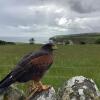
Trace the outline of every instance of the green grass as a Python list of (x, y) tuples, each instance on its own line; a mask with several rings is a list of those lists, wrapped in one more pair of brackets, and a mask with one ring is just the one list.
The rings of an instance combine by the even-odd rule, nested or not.
[[(67, 46), (63, 46), (59, 45), (57, 50), (54, 53), (54, 63), (51, 68), (46, 75), (42, 78), (43, 83), (48, 84), (50, 84), (56, 88), (56, 89), (62, 85), (64, 81), (74, 76), (81, 75), (91, 78), (95, 81), (99, 88), (100, 90), (100, 45), (79, 45)], [(29, 45), (26, 44), (22, 45), (10, 45), (0, 46), (0, 80), (8, 73), (11, 71), (11, 70), (17, 63), (20, 59), (22, 57), (29, 52), (34, 51), (38, 49), (39, 49), (40, 45)], [(27, 83), (25, 84), (19, 84), (18, 87), (20, 87), (22, 89), (26, 90), (27, 84)]]

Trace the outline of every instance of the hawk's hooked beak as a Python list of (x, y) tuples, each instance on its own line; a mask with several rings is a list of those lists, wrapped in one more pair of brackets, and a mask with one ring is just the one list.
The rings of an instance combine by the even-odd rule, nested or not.
[(56, 44), (55, 46), (54, 44), (52, 47), (53, 50), (56, 50), (57, 48)]

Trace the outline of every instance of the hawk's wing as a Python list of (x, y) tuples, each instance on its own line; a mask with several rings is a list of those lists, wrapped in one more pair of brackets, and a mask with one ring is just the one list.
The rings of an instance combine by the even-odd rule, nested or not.
[(33, 53), (31, 53), (27, 56), (22, 59), (16, 66), (12, 71), (11, 75), (14, 80), (15, 80), (23, 76), (24, 78), (24, 75), (28, 73), (29, 74), (34, 73), (35, 75), (38, 71), (38, 69), (41, 73), (42, 72), (48, 69), (49, 67), (53, 62), (52, 55), (46, 52), (40, 51), (39, 52)]
[(32, 52), (26, 55), (20, 60), (16, 66), (16, 67), (21, 66), (19, 67), (24, 67), (26, 65), (30, 62), (32, 61), (30, 60), (34, 61), (33, 60), (37, 59), (42, 56), (49, 55), (49, 53), (44, 51), (40, 51), (36, 52)]

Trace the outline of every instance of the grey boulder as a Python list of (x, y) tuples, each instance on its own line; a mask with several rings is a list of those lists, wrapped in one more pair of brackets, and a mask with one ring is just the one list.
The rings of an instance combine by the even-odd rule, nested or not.
[(5, 92), (0, 93), (0, 100), (25, 100), (25, 96), (23, 92), (23, 91), (20, 90), (14, 86), (10, 86), (9, 88), (4, 91)]
[(100, 93), (94, 81), (91, 79), (86, 78), (82, 76), (75, 76), (77, 77), (73, 77), (67, 81), (65, 83), (61, 88), (59, 88), (57, 95), (57, 100), (100, 100)]
[(30, 100), (56, 100), (56, 95), (55, 91), (53, 87), (51, 87), (48, 91), (44, 91), (39, 93), (36, 95), (31, 97)]

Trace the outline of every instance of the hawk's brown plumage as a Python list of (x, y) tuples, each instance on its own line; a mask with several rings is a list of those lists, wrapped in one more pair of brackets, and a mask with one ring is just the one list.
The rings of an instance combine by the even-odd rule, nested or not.
[(30, 80), (39, 81), (40, 81), (40, 80), (44, 74), (49, 68), (53, 62), (53, 56), (52, 51), (53, 53), (53, 48), (54, 44), (53, 43), (49, 43), (47, 44), (46, 44), (43, 46), (42, 47), (38, 52), (34, 52), (30, 53), (21, 59), (20, 61), (12, 71), (0, 82), (0, 90), (1, 88), (5, 88), (7, 87), (13, 83), (18, 82), (26, 82)]

